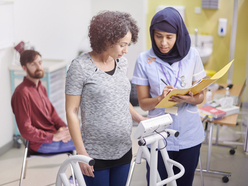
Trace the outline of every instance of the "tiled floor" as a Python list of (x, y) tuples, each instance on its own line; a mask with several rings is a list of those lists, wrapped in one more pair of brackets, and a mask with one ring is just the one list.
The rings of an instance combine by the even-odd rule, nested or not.
[[(204, 174), (204, 186), (248, 186), (248, 157), (243, 150), (243, 146), (238, 146), (234, 155), (230, 155), (229, 152), (230, 149), (221, 147), (213, 146), (210, 167), (211, 170), (215, 170), (229, 172), (232, 174), (228, 183), (223, 183), (221, 178), (223, 176), (207, 174)], [(62, 163), (67, 157), (67, 155), (62, 155), (58, 156), (46, 158), (38, 157), (33, 157), (28, 160), (27, 169), (27, 173), (26, 178), (23, 182), (23, 186), (51, 186), (55, 185), (56, 176), (59, 168)], [(24, 149), (23, 144), (20, 149), (14, 148), (11, 149), (0, 157), (0, 186), (17, 186), (19, 183), (19, 179)], [(144, 161), (140, 164), (136, 164), (131, 182), (131, 186), (145, 186), (146, 184), (145, 176), (146, 172), (145, 163)], [(202, 165), (204, 169), (206, 168), (207, 152), (207, 147), (209, 146), (203, 144), (201, 150), (201, 155)], [(200, 176), (199, 172), (196, 172), (194, 181), (193, 186), (200, 186), (201, 184)], [(135, 155), (138, 149), (137, 140), (133, 140), (133, 154)], [(235, 130), (239, 130), (239, 125), (233, 129)], [(71, 172), (68, 169), (68, 178)], [(133, 131), (137, 128), (134, 126)]]

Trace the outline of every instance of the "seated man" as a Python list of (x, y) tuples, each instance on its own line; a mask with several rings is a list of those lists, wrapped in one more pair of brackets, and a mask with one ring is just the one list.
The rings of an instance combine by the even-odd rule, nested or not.
[(43, 69), (41, 55), (37, 51), (31, 50), (26, 50), (22, 52), (20, 59), (21, 65), (26, 74), (21, 84), (17, 86), (12, 96), (11, 103), (12, 109), (15, 115), (16, 120), (21, 136), (25, 139), (30, 141), (29, 148), (31, 151), (43, 153), (53, 153), (76, 150), (73, 143), (67, 126), (58, 115), (55, 109), (51, 103), (47, 95), (46, 89), (41, 83), (40, 78), (44, 77), (44, 71)]

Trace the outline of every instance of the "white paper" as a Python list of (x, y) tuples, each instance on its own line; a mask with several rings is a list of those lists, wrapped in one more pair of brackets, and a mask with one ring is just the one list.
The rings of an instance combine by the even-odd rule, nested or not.
[(229, 108), (233, 106), (234, 101), (232, 97), (224, 97), (218, 100), (218, 101), (222, 108)]

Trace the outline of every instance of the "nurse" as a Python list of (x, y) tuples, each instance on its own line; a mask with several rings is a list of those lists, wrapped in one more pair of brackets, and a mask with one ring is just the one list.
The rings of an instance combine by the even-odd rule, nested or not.
[[(199, 55), (196, 49), (190, 47), (191, 43), (188, 31), (178, 11), (172, 7), (168, 7), (156, 13), (152, 20), (150, 27), (150, 35), (152, 44), (152, 48), (140, 54), (137, 59), (133, 76), (132, 83), (137, 85), (137, 92), (140, 107), (144, 110), (149, 110), (148, 118), (152, 118), (166, 114), (165, 108), (154, 108), (168, 93), (172, 89), (176, 88), (178, 89), (191, 87), (193, 83), (205, 77), (206, 75)], [(197, 105), (203, 101), (204, 96), (203, 91), (198, 94), (194, 95), (190, 92), (186, 95), (179, 95), (171, 97), (171, 101), (178, 102), (177, 106), (177, 115), (171, 115), (173, 119), (173, 124), (169, 127), (180, 132), (178, 138), (172, 137), (167, 138), (165, 144), (170, 158), (182, 164), (185, 169), (185, 174), (177, 180), (177, 186), (192, 186), (194, 175), (198, 162), (201, 144), (204, 139), (204, 131), (202, 123), (197, 110)], [(159, 151), (158, 168), (162, 180), (168, 177), (165, 168), (160, 152)], [(147, 164), (147, 180), (149, 186), (149, 167)], [(174, 166), (174, 174), (178, 173), (179, 169)]]

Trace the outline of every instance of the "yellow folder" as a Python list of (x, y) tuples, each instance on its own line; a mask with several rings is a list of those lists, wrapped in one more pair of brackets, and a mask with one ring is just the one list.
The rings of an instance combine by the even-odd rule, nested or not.
[(176, 102), (170, 102), (169, 100), (171, 96), (176, 96), (177, 94), (184, 95), (191, 91), (194, 95), (200, 92), (211, 84), (218, 80), (220, 78), (228, 71), (234, 60), (233, 60), (230, 62), (219, 71), (213, 76), (211, 78), (207, 79), (203, 79), (198, 83), (189, 88), (185, 89), (175, 89), (171, 90), (171, 92), (156, 105), (155, 108), (164, 108), (171, 107), (177, 104)]

